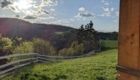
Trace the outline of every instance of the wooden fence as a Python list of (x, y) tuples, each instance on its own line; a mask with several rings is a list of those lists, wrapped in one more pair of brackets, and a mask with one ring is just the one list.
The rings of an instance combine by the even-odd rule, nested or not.
[[(91, 51), (91, 52), (88, 53), (80, 56), (54, 56), (44, 55), (36, 53), (31, 53), (17, 54), (12, 55), (2, 56), (1, 55), (0, 60), (7, 59), (17, 58), (17, 59), (10, 62), (6, 64), (0, 65), (0, 71), (1, 69), (0, 74), (1, 75), (8, 72), (23, 66), (30, 65), (28, 64), (39, 62), (54, 61), (59, 61), (69, 59), (80, 58), (90, 56), (96, 54), (95, 52), (97, 51)], [(97, 50), (98, 51), (101, 51), (99, 50), (101, 49)], [(4, 69), (5, 68), (7, 69)]]

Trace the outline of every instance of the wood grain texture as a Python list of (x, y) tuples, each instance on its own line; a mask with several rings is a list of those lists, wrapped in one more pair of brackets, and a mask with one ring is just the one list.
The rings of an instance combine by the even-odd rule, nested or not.
[[(120, 12), (119, 29), (119, 43), (118, 60), (118, 65), (121, 66), (131, 68), (136, 70), (140, 70), (140, 0), (120, 0)], [(121, 75), (118, 78), (118, 80), (138, 80), (140, 79), (136, 77), (125, 73), (119, 72), (117, 72)]]

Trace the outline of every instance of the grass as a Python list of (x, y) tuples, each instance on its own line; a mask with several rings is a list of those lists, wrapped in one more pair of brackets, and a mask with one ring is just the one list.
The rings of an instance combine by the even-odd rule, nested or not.
[(113, 50), (109, 50), (102, 52), (99, 53), (94, 56), (85, 58), (80, 58), (76, 59), (68, 60), (57, 62), (51, 62), (41, 63), (37, 63), (24, 67), (23, 67), (19, 69), (14, 70), (16, 71), (11, 72), (4, 76), (2, 80), (116, 80), (116, 76), (117, 72), (115, 68), (115, 67), (117, 63), (117, 49), (111, 49)]
[(101, 48), (108, 49), (117, 49), (118, 47), (118, 41), (116, 40), (104, 40), (101, 45), (103, 47)]
[(56, 34), (60, 35), (64, 33), (62, 32), (55, 32), (55, 34)]

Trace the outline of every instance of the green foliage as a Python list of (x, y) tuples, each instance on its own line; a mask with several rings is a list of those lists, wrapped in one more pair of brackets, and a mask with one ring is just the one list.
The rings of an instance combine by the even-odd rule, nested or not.
[[(33, 52), (33, 43), (31, 42), (26, 42), (28, 41), (20, 43), (20, 45), (15, 47), (12, 52), (12, 54), (20, 54), (29, 53)], [(23, 59), (28, 58), (35, 57), (33, 56), (20, 56), (18, 57), (9, 58), (8, 61), (9, 62), (10, 62)]]
[(33, 43), (31, 42), (26, 42), (28, 41), (20, 43), (20, 45), (14, 48), (13, 53), (13, 54), (17, 54), (17, 53), (21, 54), (19, 53), (29, 53), (33, 52)]
[(35, 53), (43, 54), (48, 55), (54, 55), (56, 53), (54, 48), (50, 43), (49, 41), (46, 41), (42, 39), (38, 38), (34, 38), (33, 41), (33, 48)]
[(55, 32), (55, 34), (61, 35), (65, 32)]
[(15, 37), (12, 39), (13, 44), (11, 45), (14, 47), (15, 47), (19, 46), (23, 41), (24, 40), (20, 37), (21, 38)]
[(68, 56), (78, 56), (84, 54), (84, 51), (85, 49), (83, 44), (80, 44), (76, 41), (74, 41), (69, 48), (65, 48), (59, 51), (59, 55)]
[(117, 49), (112, 49), (114, 50), (110, 50), (99, 53), (97, 55), (90, 57), (85, 58), (81, 58), (69, 60), (67, 60), (59, 62), (54, 62), (38, 63), (24, 67), (18, 69), (10, 73), (6, 76), (5, 77), (4, 75), (2, 80), (116, 80), (117, 73), (116, 69), (117, 61)]
[(102, 50), (111, 49), (118, 49), (118, 41), (116, 40), (103, 40), (101, 44)]
[(77, 39), (79, 43), (82, 43), (85, 47), (85, 53), (86, 53), (93, 50), (98, 49), (100, 45), (99, 44), (99, 39), (97, 37), (97, 31), (94, 30), (92, 21), (90, 21), (90, 23), (86, 25), (85, 24), (85, 29), (83, 24), (79, 30), (78, 28), (78, 31), (76, 35), (77, 35)]
[(7, 50), (7, 49), (11, 49), (12, 47), (12, 43), (11, 39), (10, 39), (6, 37), (2, 38), (0, 40), (0, 49)]

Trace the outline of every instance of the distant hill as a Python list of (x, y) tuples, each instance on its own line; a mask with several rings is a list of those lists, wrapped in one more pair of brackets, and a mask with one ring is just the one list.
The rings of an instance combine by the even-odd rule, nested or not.
[(15, 18), (0, 18), (0, 33), (4, 36), (12, 38), (13, 37), (18, 36), (16, 37), (21, 37), (28, 40), (32, 39), (34, 37), (40, 37), (46, 39), (50, 39), (52, 35), (56, 33), (54, 32), (65, 32), (70, 30), (74, 30), (74, 28), (69, 27), (60, 25), (48, 24), (44, 24), (30, 23), (26, 21)]
[[(68, 32), (67, 31), (71, 30), (75, 30), (75, 28), (71, 28), (71, 27), (59, 25), (49, 24), (43, 24), (31, 23), (20, 19), (14, 18), (0, 18), (0, 32), (3, 36), (12, 38), (13, 37), (18, 36), (16, 37), (21, 37), (26, 40), (29, 40), (33, 38), (34, 37), (44, 38), (45, 39), (50, 40), (51, 37), (55, 35), (56, 35), (56, 31), (58, 33)], [(107, 40), (105, 39), (113, 40), (117, 40), (118, 38), (118, 33), (116, 32), (108, 33), (110, 32), (106, 33), (102, 32), (98, 32), (97, 35), (99, 39)]]

